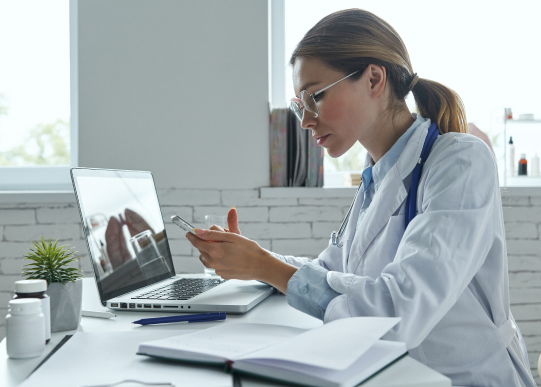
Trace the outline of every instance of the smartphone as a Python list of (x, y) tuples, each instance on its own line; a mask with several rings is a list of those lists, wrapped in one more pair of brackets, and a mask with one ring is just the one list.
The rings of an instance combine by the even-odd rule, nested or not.
[(194, 227), (187, 222), (185, 221), (177, 215), (171, 216), (171, 218), (173, 223), (177, 225), (181, 228), (187, 232), (191, 232), (192, 234), (197, 235), (194, 230)]

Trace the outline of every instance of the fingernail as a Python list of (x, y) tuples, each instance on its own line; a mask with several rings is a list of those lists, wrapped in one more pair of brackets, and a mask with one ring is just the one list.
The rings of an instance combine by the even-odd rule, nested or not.
[(196, 234), (201, 235), (203, 235), (204, 234), (204, 230), (199, 228), (195, 228), (194, 230)]
[(237, 209), (233, 206), (232, 205), (231, 209), (235, 209), (235, 210)]

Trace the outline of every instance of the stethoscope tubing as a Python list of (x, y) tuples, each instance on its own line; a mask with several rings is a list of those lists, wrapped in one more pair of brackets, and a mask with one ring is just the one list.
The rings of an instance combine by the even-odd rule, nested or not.
[[(412, 173), (412, 179), (407, 199), (405, 222), (406, 229), (411, 220), (416, 216), (416, 204), (417, 190), (424, 163), (428, 157), (428, 156), (435, 141), (440, 133), (435, 123), (432, 123), (428, 130), (418, 163), (416, 165)], [(343, 243), (341, 241), (342, 236), (349, 221), (350, 215), (362, 186), (362, 180), (346, 215), (337, 233), (335, 230), (331, 234), (331, 243), (339, 248), (343, 247)]]

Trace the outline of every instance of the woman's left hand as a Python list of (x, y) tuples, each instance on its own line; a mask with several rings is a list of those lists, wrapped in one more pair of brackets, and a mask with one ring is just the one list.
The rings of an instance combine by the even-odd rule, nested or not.
[(199, 250), (201, 254), (200, 259), (206, 267), (214, 269), (219, 276), (225, 279), (258, 280), (262, 280), (265, 269), (272, 260), (277, 260), (270, 253), (259, 246), (256, 242), (237, 234), (218, 230), (211, 230), (195, 229), (197, 236), (187, 232), (186, 236), (193, 246)]

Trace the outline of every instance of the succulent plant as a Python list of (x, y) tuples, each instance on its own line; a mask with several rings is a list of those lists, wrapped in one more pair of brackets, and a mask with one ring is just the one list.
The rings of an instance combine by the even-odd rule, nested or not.
[(32, 261), (23, 267), (22, 274), (27, 279), (42, 279), (47, 281), (48, 285), (54, 282), (65, 284), (69, 282), (74, 282), (78, 279), (83, 277), (79, 269), (68, 267), (69, 264), (76, 261), (79, 257), (75, 256), (76, 251), (73, 251), (73, 248), (68, 248), (69, 245), (64, 245), (57, 247), (58, 239), (52, 245), (50, 237), (47, 243), (42, 236), (41, 242), (33, 242), (35, 249), (30, 249), (30, 252), (24, 257)]

